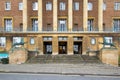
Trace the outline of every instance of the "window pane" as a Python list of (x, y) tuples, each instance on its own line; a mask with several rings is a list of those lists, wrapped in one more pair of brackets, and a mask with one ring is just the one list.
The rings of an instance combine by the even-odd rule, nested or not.
[(65, 6), (66, 7), (64, 2), (60, 2), (60, 10), (65, 10)]
[(34, 2), (32, 8), (33, 6), (33, 10), (38, 10), (38, 2)]
[(19, 4), (19, 10), (23, 10), (23, 3), (21, 1)]
[(88, 5), (88, 11), (91, 11), (93, 8), (93, 4), (89, 2)]
[(74, 10), (79, 10), (79, 2), (74, 2)]
[(52, 3), (51, 2), (47, 2), (46, 5), (46, 10), (52, 10)]
[(6, 37), (0, 37), (0, 47), (6, 47)]
[(5, 10), (11, 10), (11, 3), (10, 2), (6, 2), (5, 5)]

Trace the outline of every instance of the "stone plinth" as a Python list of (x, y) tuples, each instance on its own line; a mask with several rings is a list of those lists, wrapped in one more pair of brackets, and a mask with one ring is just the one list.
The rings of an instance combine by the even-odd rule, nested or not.
[(28, 58), (28, 54), (27, 49), (26, 51), (24, 47), (16, 47), (12, 48), (9, 52), (9, 64), (21, 64), (26, 62)]
[(100, 58), (103, 63), (108, 64), (115, 66), (118, 66), (119, 62), (118, 64), (119, 55), (117, 54), (120, 52), (116, 49), (102, 49), (101, 52), (100, 57), (102, 58)]

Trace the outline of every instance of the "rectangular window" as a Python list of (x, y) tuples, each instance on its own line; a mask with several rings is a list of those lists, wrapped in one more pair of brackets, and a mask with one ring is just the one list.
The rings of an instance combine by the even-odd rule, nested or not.
[(23, 3), (21, 1), (19, 4), (19, 10), (23, 10)]
[(115, 2), (114, 5), (114, 10), (120, 10), (120, 2)]
[(113, 27), (114, 31), (120, 31), (120, 19), (114, 19), (113, 23)]
[(79, 2), (74, 2), (74, 10), (78, 11), (79, 9)]
[(6, 37), (0, 37), (0, 47), (6, 47)]
[(32, 31), (38, 31), (38, 19), (32, 19)]
[(58, 40), (61, 41), (67, 41), (67, 37), (58, 37)]
[(38, 2), (33, 2), (32, 6), (33, 10), (38, 10)]
[(88, 4), (88, 11), (92, 11), (93, 9), (93, 5), (90, 1)]
[(64, 11), (66, 7), (65, 2), (60, 2), (60, 7), (59, 5), (60, 9), (60, 10)]
[(8, 31), (12, 31), (12, 19), (5, 19), (4, 22), (5, 26), (5, 30)]
[(35, 40), (34, 37), (31, 37), (30, 39), (30, 43), (31, 45), (35, 44)]
[(113, 38), (111, 37), (104, 37), (104, 42), (107, 43), (113, 43)]
[[(23, 43), (24, 42), (24, 38), (22, 37), (13, 37), (13, 45), (20, 43)], [(14, 46), (17, 47), (19, 47), (19, 45)]]
[(51, 11), (52, 9), (52, 3), (51, 2), (47, 2), (46, 5), (46, 10)]
[(64, 20), (59, 20), (58, 32), (59, 31), (67, 31), (67, 21), (63, 19)]
[(88, 31), (93, 31), (93, 19), (88, 19)]
[(10, 2), (6, 2), (5, 5), (5, 10), (11, 10), (11, 3)]
[(103, 9), (105, 12), (106, 8), (106, 3), (104, 1), (103, 5)]
[(52, 37), (43, 37), (43, 40), (46, 41), (52, 41)]

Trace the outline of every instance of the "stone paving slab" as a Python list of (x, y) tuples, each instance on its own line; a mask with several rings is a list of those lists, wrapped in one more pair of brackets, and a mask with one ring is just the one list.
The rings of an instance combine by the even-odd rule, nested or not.
[(94, 63), (94, 64), (89, 63), (87, 64), (88, 63), (84, 64), (59, 64), (55, 63), (57, 64), (20, 64), (16, 65), (16, 64), (11, 65), (13, 64), (8, 64), (6, 65), (0, 64), (0, 72), (13, 73), (32, 73), (47, 74), (58, 74), (73, 75), (103, 75), (116, 76), (120, 76), (120, 67), (116, 67), (104, 64), (98, 64)]

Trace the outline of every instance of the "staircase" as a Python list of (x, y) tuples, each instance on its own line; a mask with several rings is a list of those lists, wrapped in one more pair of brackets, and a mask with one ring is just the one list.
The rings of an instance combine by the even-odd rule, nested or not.
[(38, 55), (40, 56), (33, 57), (28, 60), (27, 63), (44, 63), (42, 64), (47, 63), (69, 63), (73, 64), (80, 63), (101, 63), (101, 61), (97, 58), (99, 57), (93, 56), (92, 57), (85, 55)]

